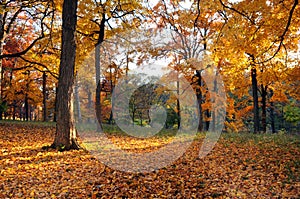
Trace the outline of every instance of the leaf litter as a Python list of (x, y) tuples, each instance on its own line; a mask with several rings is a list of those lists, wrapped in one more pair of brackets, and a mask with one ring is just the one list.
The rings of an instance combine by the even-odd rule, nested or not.
[[(236, 139), (228, 139), (222, 136), (211, 153), (202, 159), (197, 156), (204, 136), (197, 137), (183, 156), (178, 159), (171, 165), (149, 173), (128, 173), (112, 169), (106, 166), (85, 150), (61, 151), (43, 147), (51, 144), (54, 138), (55, 128), (46, 126), (12, 124), (5, 123), (0, 125), (0, 198), (299, 198), (300, 188), (300, 158), (299, 141), (284, 145), (273, 142), (265, 142), (254, 143), (252, 139), (241, 142)], [(112, 141), (125, 149), (141, 153), (145, 151), (154, 150), (167, 143), (167, 139), (152, 138), (148, 141), (117, 135), (110, 135)]]

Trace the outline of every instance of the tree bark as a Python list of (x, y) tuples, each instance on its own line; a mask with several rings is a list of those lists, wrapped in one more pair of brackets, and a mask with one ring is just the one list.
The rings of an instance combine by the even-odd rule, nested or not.
[(267, 107), (267, 91), (268, 87), (263, 85), (264, 84), (261, 84), (261, 88), (262, 104), (262, 119), (261, 117), (262, 125), (262, 129), (264, 133), (266, 133), (267, 127), (267, 123), (266, 119), (267, 109), (266, 111)]
[(58, 99), (57, 98), (58, 90), (58, 86), (56, 86), (55, 91), (55, 98), (54, 107), (54, 111), (53, 122), (57, 122), (57, 111), (58, 113), (57, 108), (57, 103)]
[(100, 23), (98, 40), (97, 44), (95, 46), (95, 61), (96, 79), (96, 86), (97, 84), (96, 92), (96, 96), (95, 105), (97, 121), (97, 129), (98, 131), (102, 131), (101, 111), (101, 78), (100, 80), (101, 75), (100, 56), (101, 44), (103, 43), (105, 34), (105, 23), (106, 19), (105, 16), (105, 12), (103, 12), (102, 15), (101, 23)]
[(274, 106), (274, 103), (272, 102), (270, 102), (270, 112), (271, 126), (272, 133), (276, 133), (275, 122)]
[(48, 121), (47, 110), (47, 89), (46, 91), (47, 87), (46, 88), (47, 84), (47, 76), (45, 70), (43, 73), (43, 120), (44, 122)]
[(16, 118), (16, 106), (17, 108), (16, 104), (16, 100), (13, 100), (13, 120), (17, 119)]
[(181, 123), (181, 116), (180, 101), (180, 88), (179, 75), (179, 71), (177, 71), (177, 103), (176, 107), (177, 105), (177, 109), (178, 113), (177, 111), (178, 121), (178, 129), (180, 129)]
[(75, 35), (77, 18), (76, 14), (77, 10), (77, 6), (78, 0), (64, 0), (63, 5), (63, 12), (62, 17), (63, 21), (62, 34), (62, 48), (60, 62), (59, 78), (58, 82), (57, 101), (57, 117), (56, 132), (54, 141), (51, 147), (57, 148), (63, 150), (75, 149), (79, 149), (76, 137), (76, 131), (74, 123), (73, 106), (73, 90), (74, 78), (75, 62), (76, 50)]
[[(211, 127), (212, 132), (215, 132), (216, 126), (217, 125), (219, 124), (216, 124), (216, 111), (215, 109), (217, 108), (212, 108), (211, 115), (211, 121), (212, 121), (211, 123), (212, 127), (211, 125), (212, 129)], [(214, 81), (214, 89), (213, 91), (216, 95), (218, 92), (218, 85), (217, 78), (219, 74), (218, 70), (217, 69)], [(214, 100), (216, 100), (215, 98), (212, 102), (213, 104), (217, 102)]]
[[(110, 96), (114, 95), (113, 94), (114, 85), (113, 81), (112, 68), (111, 66), (110, 68)], [(112, 105), (109, 118), (108, 123), (109, 124), (113, 124), (113, 112), (114, 106), (113, 97), (111, 100), (111, 105)]]
[(24, 101), (25, 113), (25, 119), (24, 117), (25, 121), (29, 121), (29, 106), (28, 99), (28, 95), (26, 92)]
[[(275, 122), (274, 106), (274, 104), (272, 100), (270, 103), (270, 111), (271, 127), (272, 133), (276, 133)], [(270, 89), (270, 93), (269, 100), (273, 95), (273, 91), (274, 90)]]
[(28, 95), (30, 88), (29, 89), (30, 83), (30, 71), (28, 70), (24, 73), (27, 74), (26, 90), (25, 91), (24, 108), (25, 106), (25, 120), (28, 121), (29, 121), (29, 116), (30, 118), (29, 114), (30, 110), (29, 109), (29, 99)]
[[(3, 49), (4, 32), (3, 27), (3, 14), (0, 13), (0, 55), (2, 55)], [(0, 106), (1, 106), (2, 106), (2, 59), (0, 59)], [(1, 107), (0, 107), (0, 119), (1, 121), (2, 119), (3, 112)]]
[(252, 89), (253, 101), (253, 107), (254, 119), (253, 117), (254, 123), (254, 133), (258, 133), (259, 131), (259, 111), (258, 96), (258, 92), (257, 77), (257, 73), (256, 68), (253, 67), (251, 70)]
[(210, 113), (209, 109), (206, 109), (205, 113), (206, 115), (205, 127), (205, 131), (208, 131), (209, 130), (210, 120), (209, 122), (210, 117)]

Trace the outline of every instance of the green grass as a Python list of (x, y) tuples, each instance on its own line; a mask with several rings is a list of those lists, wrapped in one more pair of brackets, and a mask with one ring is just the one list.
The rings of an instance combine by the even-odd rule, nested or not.
[(55, 127), (56, 123), (54, 122), (50, 122), (34, 121), (29, 121), (13, 120), (0, 120), (0, 125), (3, 124), (21, 125), (28, 126), (40, 126), (51, 127)]
[(291, 145), (295, 145), (299, 147), (300, 147), (300, 137), (299, 135), (285, 134), (263, 134), (243, 133), (223, 133), (222, 136), (225, 140), (232, 142), (235, 142), (243, 144), (248, 144), (250, 143), (258, 145), (262, 144), (266, 147), (266, 144), (273, 144), (278, 145), (283, 147)]

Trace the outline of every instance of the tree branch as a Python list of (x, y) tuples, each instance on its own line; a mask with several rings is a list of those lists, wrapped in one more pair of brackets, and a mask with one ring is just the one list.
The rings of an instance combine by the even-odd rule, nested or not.
[[(273, 55), (269, 58), (268, 59), (261, 62), (254, 62), (257, 64), (261, 64), (267, 62), (271, 60), (278, 54), (281, 49), (282, 46), (284, 46), (284, 42), (283, 44), (286, 35), (288, 31), (291, 24), (292, 19), (295, 9), (299, 2), (297, 1), (299, 0), (294, 0), (294, 3), (289, 13), (288, 20), (288, 21), (283, 32), (279, 37), (279, 42), (280, 42), (279, 45)], [(269, 47), (267, 51), (263, 53), (263, 54), (269, 51), (273, 45), (277, 42), (278, 42), (278, 40), (276, 41), (274, 41), (272, 45)]]
[[(59, 75), (55, 73), (54, 73), (48, 69), (48, 67), (44, 64), (37, 62), (29, 60), (21, 56), (19, 57), (24, 61), (33, 65), (36, 65), (41, 66), (47, 70), (45, 72), (48, 72), (50, 75), (57, 79), (58, 79), (58, 77)], [(41, 72), (44, 72), (44, 71), (45, 70), (41, 70), (35, 67), (34, 67), (35, 69)]]
[(38, 41), (44, 38), (43, 34), (42, 36), (39, 37), (34, 40), (27, 48), (20, 52), (9, 54), (4, 54), (0, 55), (0, 59), (7, 58), (19, 57), (26, 54)]
[(233, 11), (237, 13), (245, 18), (251, 22), (251, 24), (255, 25), (256, 24), (254, 20), (253, 20), (248, 16), (244, 13), (232, 7), (225, 5), (223, 1), (221, 0), (219, 0), (219, 1), (223, 7)]

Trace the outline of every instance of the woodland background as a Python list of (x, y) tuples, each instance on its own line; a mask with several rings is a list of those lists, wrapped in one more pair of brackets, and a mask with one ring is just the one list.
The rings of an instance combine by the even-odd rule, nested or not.
[[(2, 0), (0, 6), (0, 198), (172, 198), (299, 198), (300, 186), (299, 136), (300, 118), (300, 71), (299, 58), (300, 10), (298, 0), (217, 0), (213, 1), (199, 0), (192, 1), (166, 0), (153, 1), (101, 0)], [(113, 143), (124, 150), (136, 153), (144, 153), (157, 150), (169, 143), (181, 126), (189, 107), (181, 108), (179, 98), (182, 87), (179, 78), (184, 78), (193, 89), (198, 105), (199, 132), (184, 155), (167, 166), (148, 173), (126, 173), (108, 167), (83, 149), (75, 128), (77, 124), (84, 123), (83, 128), (89, 127), (104, 131)], [(153, 119), (160, 124), (160, 118), (151, 118), (149, 110), (155, 103), (168, 110), (163, 130), (149, 139), (141, 139), (127, 135), (118, 128), (112, 114), (112, 93), (122, 78), (134, 79), (133, 85), (142, 85), (143, 81), (149, 82), (134, 91), (129, 103), (130, 118), (123, 118), (127, 122), (132, 121), (133, 125), (149, 127)], [(134, 72), (146, 65), (154, 65), (155, 61), (163, 63), (175, 86), (171, 90), (154, 83), (158, 77), (150, 76), (146, 80)], [(211, 153), (199, 159), (199, 150), (206, 135), (218, 125), (214, 119), (226, 105), (226, 115), (222, 134)], [(217, 97), (220, 85), (225, 87), (226, 98)], [(205, 75), (223, 78), (223, 83), (217, 79), (211, 82), (206, 82)], [(213, 105), (214, 98), (218, 103), (214, 110)], [(162, 82), (170, 82), (163, 75)], [(126, 92), (134, 88), (128, 85)], [(108, 150), (112, 146), (101, 146)], [(212, 82), (213, 89), (208, 89)]]
[[(91, 72), (91, 79), (98, 75), (97, 81), (101, 81), (101, 96), (97, 100), (101, 100), (101, 115), (103, 123), (113, 123), (111, 112), (111, 93), (119, 79), (127, 75), (129, 71), (152, 60), (168, 57), (167, 69), (183, 74), (194, 88), (201, 109), (199, 131), (207, 130), (212, 116), (209, 93), (205, 81), (200, 78), (206, 66), (197, 69), (192, 60), (208, 57), (218, 69), (217, 73), (223, 77), (227, 97), (225, 131), (232, 132), (276, 132), (280, 131), (295, 132), (299, 129), (300, 112), (299, 103), (299, 16), (298, 1), (179, 1), (78, 1), (76, 37), (77, 50), (75, 74), (90, 70), (96, 66), (100, 69), (96, 75)], [(2, 1), (0, 14), (1, 24), (0, 36), (1, 80), (1, 118), (16, 120), (56, 121), (55, 106), (61, 47), (61, 23), (62, 1)], [(149, 118), (147, 114), (148, 107), (144, 98), (160, 91), (152, 85), (152, 88), (141, 88), (132, 98), (130, 110), (136, 124), (146, 125)], [(95, 95), (81, 90), (90, 90), (91, 80), (76, 78), (75, 95), (85, 95), (81, 99), (81, 107), (77, 112), (78, 120), (90, 120), (88, 114), (81, 114), (95, 103)], [(177, 125), (180, 111), (176, 105), (176, 99), (167, 96), (164, 103), (169, 103), (168, 129)], [(83, 64), (86, 55), (92, 51), (100, 43), (101, 65), (99, 60)], [(155, 45), (152, 40), (165, 30), (171, 31), (173, 38)], [(144, 37), (137, 38), (137, 45), (129, 38), (141, 35)]]

